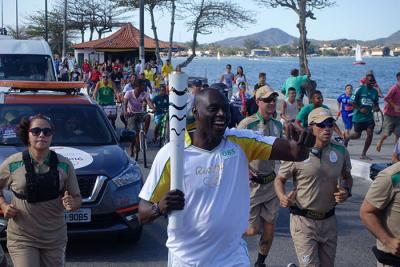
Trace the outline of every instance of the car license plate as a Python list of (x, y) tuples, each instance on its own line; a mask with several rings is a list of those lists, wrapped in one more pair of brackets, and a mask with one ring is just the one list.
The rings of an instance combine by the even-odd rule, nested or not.
[(82, 208), (72, 212), (67, 212), (67, 210), (64, 214), (66, 223), (74, 223), (91, 222), (91, 209), (89, 208)]

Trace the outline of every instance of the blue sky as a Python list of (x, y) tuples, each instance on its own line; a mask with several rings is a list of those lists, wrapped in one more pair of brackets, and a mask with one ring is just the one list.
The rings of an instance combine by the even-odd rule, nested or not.
[[(336, 0), (336, 6), (315, 11), (316, 20), (307, 20), (308, 37), (321, 40), (329, 40), (341, 38), (348, 38), (364, 40), (369, 40), (388, 36), (396, 31), (400, 30), (400, 24), (398, 20), (400, 7), (400, 0)], [(197, 40), (201, 43), (208, 43), (230, 37), (245, 35), (258, 32), (270, 28), (279, 28), (294, 36), (298, 36), (298, 31), (296, 27), (297, 17), (293, 11), (281, 8), (272, 9), (258, 6), (251, 0), (232, 0), (249, 9), (255, 11), (257, 23), (249, 25), (242, 29), (232, 26), (228, 26), (222, 30), (215, 30), (211, 35), (200, 35)], [(24, 17), (32, 13), (37, 10), (44, 9), (44, 0), (19, 0), (19, 25), (23, 24)], [(163, 40), (168, 40), (170, 20), (168, 13), (164, 13), (158, 12), (156, 22), (158, 29), (159, 38)], [(4, 25), (15, 25), (15, 0), (2, 0), (4, 3)], [(186, 27), (183, 21), (177, 21), (175, 28), (175, 40), (180, 41), (189, 41), (192, 37), (192, 33), (187, 31)], [(150, 36), (153, 36), (150, 26), (150, 16), (145, 12), (145, 33)], [(132, 15), (131, 22), (138, 27), (139, 12), (135, 11)], [(47, 0), (50, 6), (56, 1), (54, 0)]]

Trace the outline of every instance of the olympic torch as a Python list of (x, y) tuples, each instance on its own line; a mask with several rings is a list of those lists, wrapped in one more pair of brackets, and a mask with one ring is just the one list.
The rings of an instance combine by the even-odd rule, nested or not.
[[(187, 102), (187, 95), (188, 77), (184, 72), (174, 71), (169, 76), (169, 111), (170, 133), (170, 140), (171, 152), (170, 156), (171, 182), (171, 190), (177, 189), (183, 191), (184, 159), (183, 155), (184, 153), (184, 142), (186, 122)], [(169, 217), (169, 227), (173, 229), (180, 228), (183, 224), (183, 215), (181, 211), (172, 211)]]

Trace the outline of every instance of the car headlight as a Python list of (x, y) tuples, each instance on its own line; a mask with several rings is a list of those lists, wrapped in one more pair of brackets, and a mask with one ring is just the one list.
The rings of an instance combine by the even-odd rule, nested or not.
[(141, 173), (139, 168), (136, 168), (134, 164), (129, 164), (127, 169), (124, 171), (118, 176), (112, 179), (112, 180), (117, 187), (125, 186), (126, 185), (139, 181), (142, 177)]

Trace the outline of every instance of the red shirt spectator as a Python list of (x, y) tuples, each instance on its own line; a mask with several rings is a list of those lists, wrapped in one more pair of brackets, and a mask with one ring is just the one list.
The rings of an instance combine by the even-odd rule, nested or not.
[(91, 65), (85, 60), (85, 63), (83, 63), (82, 68), (83, 73), (87, 74), (88, 73), (89, 73), (91, 69)]
[(94, 69), (91, 71), (90, 80), (94, 82), (98, 82), (100, 79), (101, 73), (95, 69)]
[[(387, 95), (384, 99), (385, 101), (384, 110), (384, 114), (387, 115), (395, 117), (400, 117), (400, 87), (399, 83), (396, 83), (396, 84), (392, 86)], [(392, 105), (393, 104), (398, 105), (396, 109), (396, 107)], [(388, 102), (393, 103), (391, 104)]]

